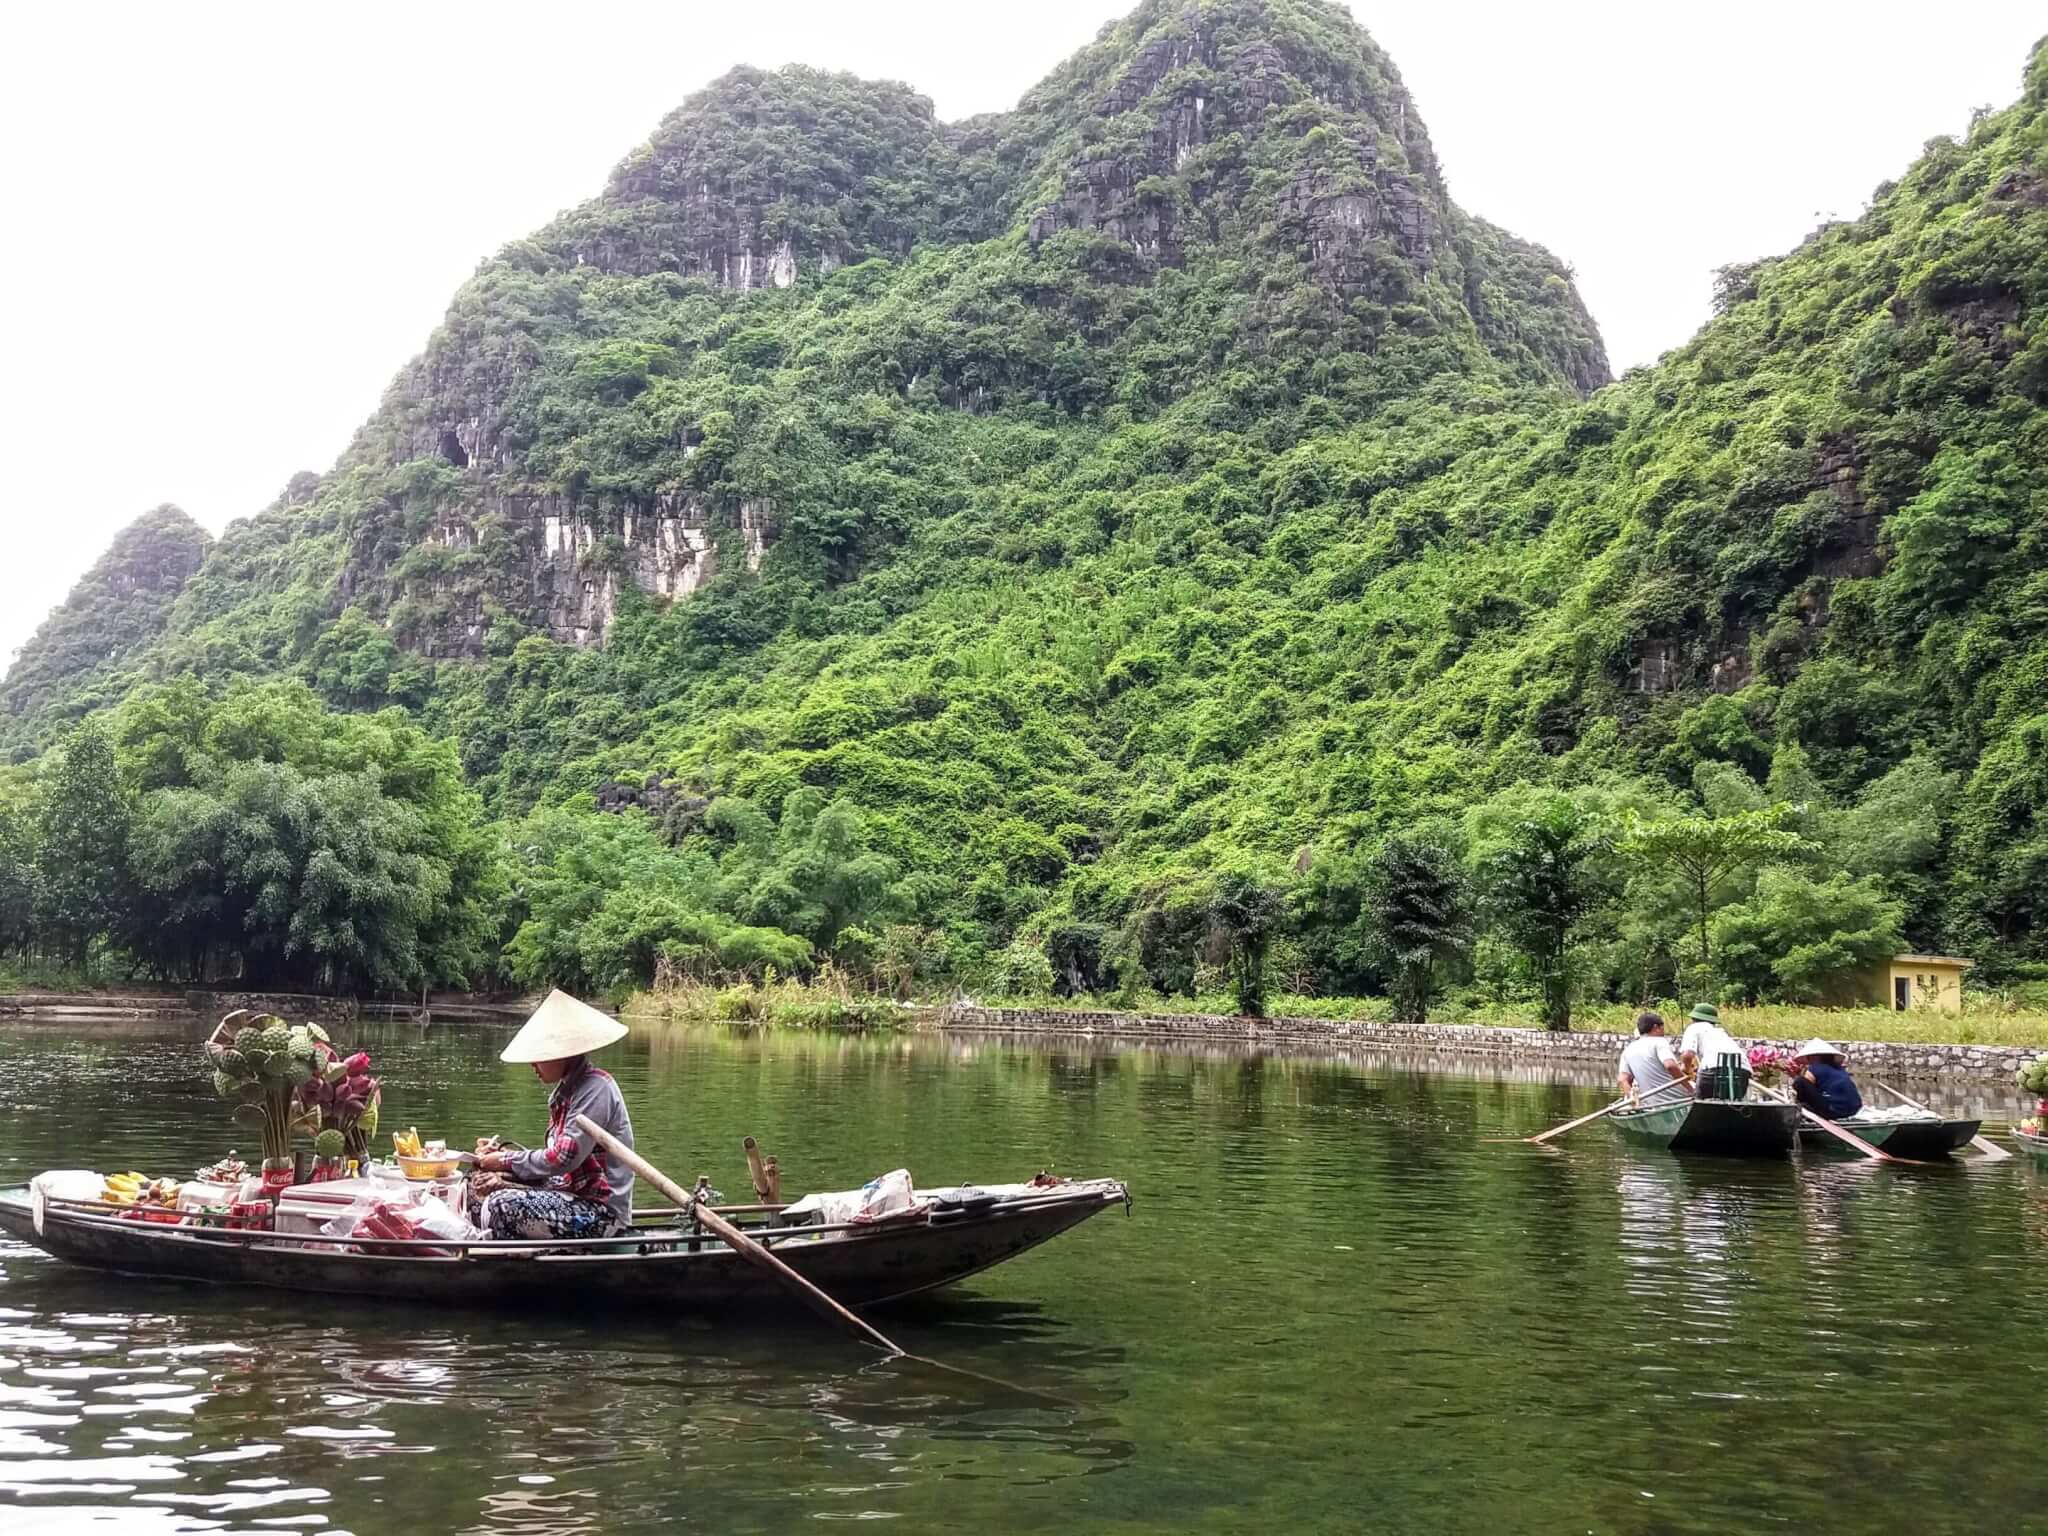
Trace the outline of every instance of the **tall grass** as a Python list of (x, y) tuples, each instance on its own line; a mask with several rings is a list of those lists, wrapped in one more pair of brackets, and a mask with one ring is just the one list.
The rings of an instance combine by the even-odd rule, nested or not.
[(763, 985), (743, 983), (723, 986), (690, 980), (679, 980), (636, 993), (625, 1003), (625, 1013), (675, 1022), (712, 1021), (744, 1025), (765, 1024), (786, 1028), (844, 1032), (863, 1032), (907, 1027), (908, 1015), (890, 999), (853, 993), (827, 975), (810, 984), (783, 979)]

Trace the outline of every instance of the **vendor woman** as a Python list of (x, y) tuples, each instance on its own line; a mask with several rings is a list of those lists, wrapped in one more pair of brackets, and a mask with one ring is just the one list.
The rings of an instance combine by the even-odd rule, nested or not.
[(1792, 1057), (1790, 1086), (1802, 1106), (1829, 1120), (1840, 1120), (1856, 1115), (1864, 1108), (1860, 1092), (1846, 1068), (1844, 1054), (1830, 1042), (1816, 1038), (1805, 1043)]
[(576, 1122), (583, 1115), (631, 1147), (633, 1135), (626, 1105), (613, 1077), (589, 1063), (589, 1054), (616, 1042), (628, 1032), (621, 1023), (556, 989), (501, 1052), (501, 1061), (531, 1064), (540, 1081), (551, 1086), (547, 1133), (535, 1150), (505, 1150), (494, 1141), (478, 1142), (477, 1176), (471, 1184), (479, 1206), (477, 1220), (494, 1237), (532, 1239), (599, 1237), (630, 1227), (632, 1172), (611, 1159)]

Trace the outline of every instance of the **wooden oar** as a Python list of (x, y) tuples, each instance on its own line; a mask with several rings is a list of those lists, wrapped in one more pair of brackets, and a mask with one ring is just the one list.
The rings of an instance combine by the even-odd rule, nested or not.
[[(1798, 1105), (1800, 1113), (1805, 1119), (1871, 1158), (1892, 1163), (1920, 1165), (1919, 1160), (1902, 1158), (1889, 1153), (1802, 1105)], [(1797, 1104), (1795, 1100), (1757, 1081), (1754, 1086), (1764, 1095), (1782, 1104)]]
[(779, 1169), (775, 1158), (764, 1157), (755, 1138), (750, 1135), (743, 1138), (743, 1150), (750, 1169), (750, 1178), (758, 1200), (770, 1204), (779, 1203)]
[(1537, 1144), (1542, 1144), (1573, 1129), (1643, 1101), (1654, 1098), (1675, 1088), (1686, 1086), (1682, 1080), (1676, 1079), (1641, 1096), (1640, 1100), (1624, 1097), (1592, 1113), (1533, 1136), (1517, 1138), (1495, 1138)]
[(704, 1204), (587, 1116), (577, 1115), (577, 1125), (593, 1137), (602, 1148), (680, 1206), (749, 1262), (769, 1271), (823, 1317), (894, 1357), (909, 1353), (845, 1307), (714, 1210)]
[[(1989, 1161), (2005, 1160), (2013, 1155), (1982, 1135), (1974, 1135), (1969, 1145), (1975, 1148)], [(1893, 1098), (1911, 1107), (1930, 1113), (1935, 1113), (1882, 1081), (1876, 1085)]]
[(846, 1328), (856, 1338), (882, 1350), (890, 1359), (902, 1359), (1070, 1408), (1076, 1405), (1061, 1397), (906, 1351), (837, 1301), (731, 1222), (694, 1196), (586, 1116), (578, 1114), (575, 1122), (613, 1156), (680, 1206), (682, 1214), (695, 1218), (744, 1258), (774, 1274), (823, 1317)]

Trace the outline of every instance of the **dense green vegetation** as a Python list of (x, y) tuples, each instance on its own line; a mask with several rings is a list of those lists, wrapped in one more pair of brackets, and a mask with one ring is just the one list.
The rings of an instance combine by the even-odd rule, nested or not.
[[(2048, 624), (2048, 49), (2035, 49), (2020, 102), (1939, 141), (1860, 218), (1822, 228), (1793, 253), (1722, 273), (1714, 322), (1659, 364), (1605, 386), (1598, 337), (1555, 260), (1456, 209), (1393, 66), (1337, 9), (1307, 0), (1141, 6), (1004, 115), (946, 129), (907, 91), (804, 70), (736, 72), (676, 112), (594, 200), (484, 266), (339, 464), (228, 531), (162, 610), (116, 620), (133, 644), (74, 648), (62, 638), (111, 619), (90, 578), (9, 680), (16, 767), (0, 817), (0, 889), (11, 949), (177, 973), (224, 966), (340, 985), (496, 978), (610, 990), (651, 978), (834, 974), (883, 991), (1235, 992), (1399, 993), (1413, 1012), (1446, 986), (1543, 1009), (1706, 986), (1740, 996), (1823, 1000), (1865, 960), (1901, 945), (1971, 953), (1994, 985), (2048, 975)], [(194, 755), (188, 782), (151, 778), (148, 710), (235, 715), (282, 677), (322, 753), (274, 768), (421, 818), (407, 853), (437, 870), (402, 903), (378, 904), (396, 876), (345, 850), (299, 940), (265, 887), (175, 794), (258, 817), (232, 731)], [(176, 920), (83, 914), (58, 888), (57, 820), (78, 720), (109, 713), (133, 885), (175, 902)], [(703, 527), (719, 571), (686, 599), (644, 594), (630, 577), (653, 518), (685, 511)], [(1691, 888), (1639, 831), (1665, 821), (1786, 832)], [(613, 593), (600, 647), (564, 643), (563, 583)], [(569, 568), (550, 563), (547, 518), (585, 530)], [(355, 819), (335, 798), (293, 850)], [(377, 754), (430, 757), (431, 791)]]

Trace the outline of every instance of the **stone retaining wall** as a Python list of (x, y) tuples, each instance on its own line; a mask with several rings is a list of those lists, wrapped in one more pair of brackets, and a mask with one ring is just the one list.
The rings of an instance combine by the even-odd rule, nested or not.
[(327, 1026), (352, 1022), (359, 1013), (354, 998), (313, 995), (236, 991), (192, 990), (184, 994), (184, 1007), (211, 1021), (239, 1009), (275, 1014), (294, 1024), (311, 1021)]
[[(1603, 1032), (1558, 1032), (1512, 1027), (1386, 1023), (1295, 1018), (1250, 1019), (1245, 1017), (1048, 1009), (1004, 1009), (959, 1005), (931, 1011), (928, 1022), (947, 1030), (1058, 1034), (1105, 1034), (1126, 1038), (1227, 1039), (1259, 1047), (1301, 1043), (1361, 1045), (1516, 1060), (1614, 1064), (1631, 1037)], [(2043, 1053), (2038, 1048), (1944, 1044), (1913, 1044), (1837, 1041), (1850, 1056), (1852, 1068), (1862, 1077), (1965, 1077), (2010, 1080), (2014, 1069)], [(1774, 1045), (1789, 1052), (1802, 1041), (1751, 1039), (1744, 1042)]]

